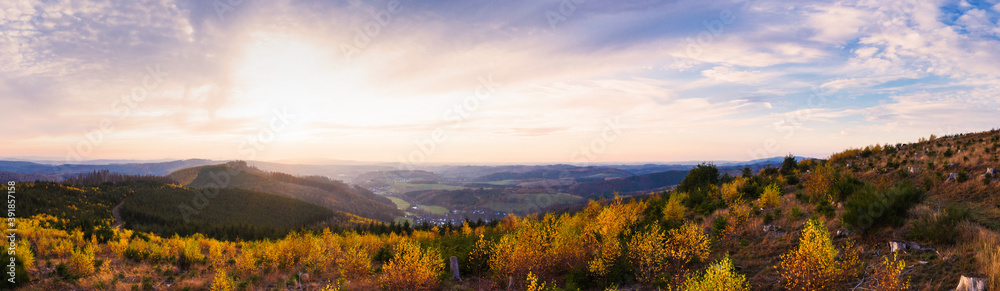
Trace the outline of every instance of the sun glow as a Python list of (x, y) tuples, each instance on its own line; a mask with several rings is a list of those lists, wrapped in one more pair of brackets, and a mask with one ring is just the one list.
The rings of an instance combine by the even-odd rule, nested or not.
[(265, 33), (252, 34), (250, 43), (245, 47), (242, 58), (235, 72), (236, 82), (248, 99), (261, 101), (292, 100), (310, 103), (329, 101), (335, 99), (342, 101), (367, 99), (371, 97), (361, 85), (365, 74), (358, 66), (348, 66), (334, 51), (309, 42), (302, 37), (289, 35)]

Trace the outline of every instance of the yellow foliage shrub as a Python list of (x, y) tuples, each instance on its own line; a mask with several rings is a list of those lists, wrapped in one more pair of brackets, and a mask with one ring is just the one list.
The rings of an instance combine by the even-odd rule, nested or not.
[(331, 254), (327, 244), (324, 243), (322, 239), (314, 238), (309, 240), (309, 249), (305, 257), (301, 259), (303, 267), (306, 271), (318, 273), (331, 268), (332, 264), (333, 264), (332, 257), (338, 254)]
[(727, 202), (732, 202), (742, 198), (740, 190), (744, 187), (748, 180), (747, 178), (737, 177), (732, 181), (728, 183), (723, 184), (719, 189), (720, 193), (720, 198)]
[[(22, 241), (17, 244), (13, 251), (14, 251), (13, 255), (17, 258), (17, 262), (23, 266), (24, 270), (29, 271), (34, 271), (35, 256), (31, 249), (31, 245), (29, 241)], [(4, 251), (9, 253), (9, 249)]]
[(534, 273), (529, 272), (526, 279), (526, 291), (541, 291), (545, 290), (545, 288), (546, 284), (544, 282), (540, 283), (537, 281), (539, 281), (538, 277), (533, 274)]
[(348, 280), (353, 279), (366, 277), (371, 274), (371, 257), (369, 253), (361, 247), (353, 246), (342, 252), (341, 256), (337, 257), (336, 261), (341, 277), (348, 279)]
[(742, 230), (746, 227), (748, 221), (753, 210), (747, 203), (743, 203), (742, 199), (738, 199), (731, 203), (729, 209), (729, 215), (726, 233), (733, 234)]
[(214, 279), (210, 288), (211, 291), (231, 291), (235, 289), (234, 281), (226, 274), (225, 270), (220, 268), (216, 270), (216, 273)]
[(829, 232), (822, 222), (815, 220), (809, 220), (803, 229), (798, 248), (782, 255), (779, 267), (781, 275), (785, 283), (785, 287), (790, 290), (824, 290), (833, 288), (832, 284), (836, 283), (843, 269), (840, 263), (836, 261), (837, 251), (832, 244)]
[(745, 291), (750, 290), (749, 286), (744, 276), (736, 273), (732, 262), (727, 255), (719, 263), (711, 265), (703, 274), (690, 277), (685, 281), (683, 290), (690, 291), (713, 291), (717, 290), (738, 291)]
[(248, 245), (243, 245), (241, 254), (235, 259), (236, 268), (237, 272), (241, 275), (245, 276), (249, 276), (254, 274), (258, 271), (257, 258), (255, 251), (252, 246)]
[(649, 230), (633, 235), (628, 244), (628, 257), (634, 268), (637, 280), (643, 283), (649, 283), (654, 281), (658, 275), (665, 272), (668, 265), (666, 260), (670, 253), (663, 242), (666, 240), (664, 233), (660, 230), (659, 226), (654, 224)]
[(107, 244), (108, 248), (115, 258), (120, 259), (124, 258), (124, 253), (128, 248), (131, 236), (133, 232), (130, 230), (119, 230), (115, 229), (113, 237)]
[(81, 250), (73, 251), (67, 263), (68, 270), (73, 276), (82, 278), (90, 275), (95, 272), (94, 261), (94, 249), (89, 246), (84, 246)]
[(901, 275), (905, 267), (905, 261), (898, 258), (896, 253), (893, 253), (891, 259), (887, 256), (883, 256), (883, 261), (878, 265), (876, 267), (872, 276), (872, 282), (871, 287), (875, 290), (890, 291), (909, 290), (909, 280), (902, 280)]
[(831, 163), (826, 163), (815, 168), (811, 173), (806, 181), (804, 186), (807, 193), (814, 201), (819, 201), (819, 199), (825, 199), (832, 200), (832, 196), (830, 192), (831, 187), (836, 183), (838, 173)]
[(439, 284), (437, 278), (444, 268), (444, 263), (439, 252), (435, 249), (430, 248), (423, 251), (415, 242), (404, 242), (396, 246), (396, 256), (383, 267), (383, 275), (380, 279), (380, 285), (383, 289), (392, 290), (432, 290), (437, 288)]
[(473, 230), (469, 225), (468, 221), (464, 221), (461, 227), (462, 234), (466, 236), (468, 236), (472, 235), (473, 231)]
[(70, 240), (66, 239), (58, 239), (53, 243), (53, 247), (50, 254), (58, 258), (65, 258), (69, 256), (73, 253), (73, 248), (74, 250), (73, 244)]
[(611, 204), (605, 206), (597, 215), (594, 221), (587, 224), (586, 234), (602, 238), (597, 242), (597, 250), (592, 258), (588, 263), (588, 270), (595, 275), (599, 277), (606, 276), (610, 270), (610, 268), (621, 255), (622, 247), (618, 237), (627, 227), (633, 224), (640, 218), (642, 212), (646, 206), (644, 202), (635, 202), (623, 203), (621, 197), (617, 196)]
[(761, 208), (770, 208), (775, 207), (780, 203), (781, 188), (777, 184), (773, 184), (766, 187), (764, 191), (759, 198), (758, 203)]
[(551, 268), (572, 268), (583, 265), (586, 261), (587, 254), (586, 250), (583, 246), (591, 244), (590, 237), (582, 235), (582, 220), (568, 214), (564, 214), (546, 222), (551, 225), (552, 230), (547, 238), (549, 240), (546, 255), (547, 266)]
[(205, 259), (205, 255), (201, 251), (201, 249), (197, 241), (193, 239), (188, 239), (184, 245), (183, 254), (187, 259), (193, 262), (203, 262)]
[(688, 198), (688, 194), (683, 192), (676, 192), (671, 194), (666, 204), (663, 209), (663, 215), (666, 220), (672, 220), (679, 221), (683, 219), (687, 210), (682, 201)]
[(695, 258), (704, 259), (708, 257), (710, 249), (709, 239), (701, 229), (696, 224), (688, 223), (677, 229), (670, 230), (666, 235), (668, 239), (666, 244), (671, 257), (681, 262), (681, 264), (685, 264)]

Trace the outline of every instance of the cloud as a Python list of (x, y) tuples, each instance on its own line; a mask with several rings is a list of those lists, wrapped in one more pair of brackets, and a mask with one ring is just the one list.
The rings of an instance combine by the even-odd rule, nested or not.
[[(0, 103), (26, 109), (4, 114), (17, 122), (3, 124), (0, 130), (17, 142), (0, 144), (0, 150), (18, 155), (57, 155), (104, 119), (113, 118), (117, 129), (99, 152), (110, 155), (143, 142), (151, 155), (166, 148), (155, 142), (157, 136), (174, 138), (170, 146), (225, 154), (237, 142), (261, 128), (275, 108), (290, 107), (302, 121), (275, 148), (293, 148), (295, 141), (308, 145), (289, 155), (318, 155), (337, 150), (359, 154), (349, 159), (393, 160), (396, 153), (373, 153), (363, 149), (406, 150), (412, 139), (425, 137), (433, 129), (446, 127), (455, 144), (443, 147), (436, 160), (481, 159), (526, 143), (569, 149), (600, 131), (606, 118), (621, 117), (638, 138), (625, 139), (619, 147), (643, 154), (607, 153), (611, 156), (656, 159), (692, 159), (650, 150), (669, 143), (689, 155), (710, 155), (709, 149), (741, 156), (747, 146), (707, 147), (704, 141), (721, 136), (765, 136), (774, 133), (774, 124), (789, 114), (800, 114), (815, 90), (827, 90), (833, 101), (811, 110), (800, 126), (810, 131), (787, 143), (815, 149), (836, 145), (822, 140), (803, 140), (846, 132), (864, 134), (889, 130), (910, 132), (933, 131), (941, 124), (969, 130), (988, 128), (988, 114), (996, 112), (1000, 76), (999, 5), (918, 1), (905, 5), (872, 1), (819, 2), (815, 1), (680, 1), (576, 2), (559, 0), (465, 1), (402, 1), (399, 12), (386, 14), (388, 1), (244, 1), (221, 17), (208, 0), (124, 1), (15, 1), (0, 2)], [(147, 66), (158, 66), (169, 74), (128, 117), (119, 118), (111, 107), (143, 83)], [(472, 110), (464, 109), (485, 78), (500, 85)], [(564, 155), (556, 150), (519, 154), (524, 160)], [(451, 127), (447, 117), (459, 108), (466, 111), (460, 127)]]
[(718, 82), (744, 83), (749, 84), (757, 83), (761, 82), (764, 78), (760, 71), (741, 71), (726, 67), (718, 66), (701, 72), (703, 76)]

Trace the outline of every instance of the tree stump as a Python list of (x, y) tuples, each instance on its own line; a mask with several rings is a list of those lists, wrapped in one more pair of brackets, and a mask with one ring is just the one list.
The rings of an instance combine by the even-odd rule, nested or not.
[(908, 247), (907, 246), (905, 242), (891, 241), (893, 242), (889, 242), (891, 252), (893, 253), (904, 250)]
[(985, 278), (962, 275), (958, 285), (955, 291), (987, 291), (987, 279)]
[(452, 276), (451, 279), (459, 281), (461, 281), (459, 268), (458, 259), (456, 256), (452, 256), (451, 258), (450, 256), (450, 268), (452, 272)]

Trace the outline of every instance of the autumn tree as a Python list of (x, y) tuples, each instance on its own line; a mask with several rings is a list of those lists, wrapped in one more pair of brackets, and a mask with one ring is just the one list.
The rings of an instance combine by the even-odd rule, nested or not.
[(739, 274), (735, 272), (733, 264), (728, 255), (717, 263), (710, 266), (705, 272), (688, 278), (685, 282), (682, 290), (689, 291), (710, 291), (719, 290), (746, 291), (750, 290), (749, 286), (744, 275)]
[(775, 207), (780, 203), (781, 188), (776, 184), (771, 184), (766, 187), (760, 197), (758, 203), (761, 208), (770, 208)]
[(414, 242), (407, 241), (396, 246), (396, 256), (383, 267), (383, 275), (379, 280), (382, 288), (388, 290), (432, 290), (437, 288), (439, 284), (437, 278), (444, 268), (444, 263), (439, 252), (436, 249), (430, 248), (423, 250)]
[(682, 221), (687, 210), (683, 203), (686, 198), (687, 200), (688, 194), (683, 192), (673, 192), (670, 196), (667, 202), (662, 211), (664, 216), (664, 219), (668, 221)]
[(909, 281), (908, 279), (904, 281), (901, 277), (906, 264), (904, 260), (898, 258), (897, 253), (893, 253), (891, 257), (885, 255), (881, 263), (875, 266), (872, 278), (871, 288), (875, 290), (896, 291), (905, 290), (909, 290)]
[(815, 168), (810, 175), (805, 184), (805, 188), (807, 193), (813, 202), (821, 201), (819, 199), (826, 199), (827, 201), (831, 201), (832, 197), (831, 189), (840, 177), (837, 171), (831, 163), (826, 163)]
[(220, 268), (216, 269), (216, 273), (210, 289), (212, 291), (231, 291), (235, 289), (234, 283), (230, 277), (226, 273), (224, 269)]
[(654, 281), (658, 275), (665, 272), (668, 265), (669, 250), (665, 246), (666, 237), (665, 233), (660, 230), (659, 225), (653, 224), (650, 228), (633, 236), (628, 243), (628, 257), (634, 268), (635, 268), (636, 278), (639, 282), (650, 283)]
[(845, 269), (840, 262), (836, 260), (838, 251), (833, 246), (828, 229), (819, 220), (811, 219), (805, 225), (797, 248), (781, 256), (779, 268), (785, 287), (790, 290), (825, 290), (833, 288)]

